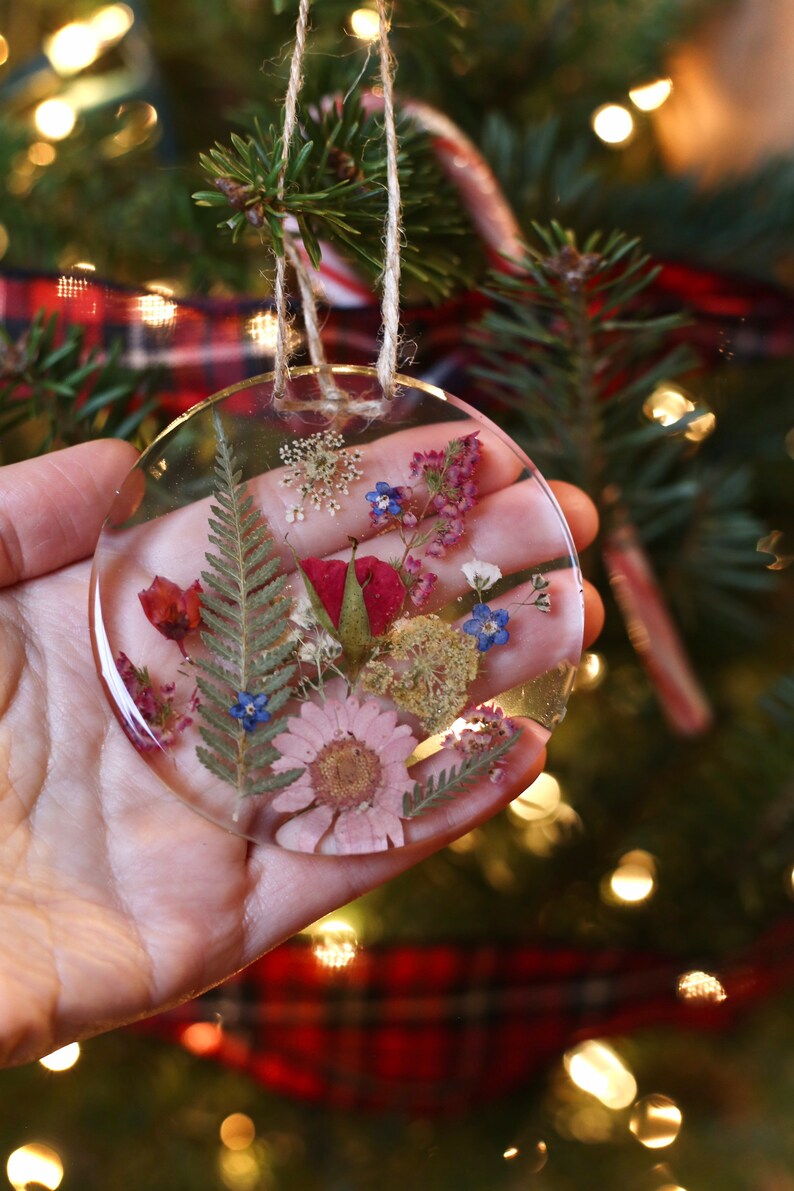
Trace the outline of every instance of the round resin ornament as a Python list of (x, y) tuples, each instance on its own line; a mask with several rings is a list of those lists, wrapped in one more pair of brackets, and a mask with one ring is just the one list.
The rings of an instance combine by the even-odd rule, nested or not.
[(175, 795), (215, 822), (250, 839), (304, 852), (352, 854), (403, 846), (445, 827), (450, 803), (482, 798), (509, 770), (512, 751), (540, 746), (563, 714), (582, 646), (582, 581), (568, 528), (548, 487), (521, 450), (491, 421), (435, 386), (399, 376), (394, 399), (384, 400), (374, 370), (358, 367), (294, 369), (282, 397), (274, 397), (272, 376), (263, 376), (220, 393), (176, 421), (146, 451), (125, 481), (104, 527), (95, 557), (91, 599), (92, 640), (102, 683), (131, 744)]

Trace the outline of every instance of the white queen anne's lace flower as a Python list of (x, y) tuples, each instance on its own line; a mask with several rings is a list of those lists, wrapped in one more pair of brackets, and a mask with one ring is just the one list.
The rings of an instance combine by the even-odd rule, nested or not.
[(461, 569), (470, 587), (479, 592), (486, 591), (502, 578), (502, 572), (497, 565), (476, 559), (462, 565)]
[(342, 436), (332, 431), (324, 431), (282, 445), (279, 449), (280, 457), (286, 466), (283, 478), (279, 480), (279, 486), (296, 490), (300, 498), (300, 503), (289, 506), (286, 512), (286, 520), (291, 523), (304, 518), (304, 508), (306, 504), (318, 510), (324, 507), (332, 517), (342, 507), (336, 495), (348, 496), (350, 484), (363, 475), (358, 465), (363, 455), (359, 449), (346, 449)]

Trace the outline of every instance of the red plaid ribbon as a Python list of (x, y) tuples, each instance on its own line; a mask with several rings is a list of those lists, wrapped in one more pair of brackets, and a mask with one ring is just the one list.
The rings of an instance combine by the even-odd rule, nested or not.
[(722, 967), (716, 973), (727, 995), (721, 1003), (680, 999), (676, 983), (687, 967), (682, 961), (605, 949), (595, 952), (521, 944), (410, 944), (372, 947), (361, 951), (347, 969), (331, 970), (319, 963), (308, 943), (298, 940), (282, 945), (217, 990), (145, 1024), (145, 1028), (247, 1074), (273, 1091), (335, 1107), (451, 1114), (511, 1092), (575, 1043), (589, 1037), (613, 1036), (663, 1024), (696, 1029), (723, 1029), (756, 1002), (785, 986), (794, 978), (794, 919), (783, 923), (743, 958)]
[[(83, 273), (62, 277), (12, 274), (0, 275), (0, 318), (12, 335), (22, 334), (38, 310), (58, 313), (65, 323), (85, 326), (87, 346), (100, 346), (121, 339), (125, 363), (137, 368), (159, 365), (163, 370), (161, 402), (166, 412), (175, 416), (211, 394), (265, 371), (272, 367), (272, 351), (264, 344), (256, 320), (273, 313), (267, 302), (248, 299), (173, 300), (173, 316), (158, 327), (146, 323), (143, 303), (152, 298), (147, 292), (124, 289)], [(693, 324), (680, 332), (678, 337), (692, 342), (707, 359), (731, 358), (739, 364), (794, 355), (794, 305), (789, 294), (772, 287), (738, 281), (676, 265), (666, 265), (654, 285), (653, 296), (658, 311), (687, 308), (698, 316)], [(485, 301), (474, 292), (433, 307), (408, 308), (404, 313), (404, 342), (408, 351), (417, 350), (411, 371), (478, 403), (468, 368), (472, 358), (464, 330), (479, 318)], [(328, 311), (322, 334), (330, 362), (367, 365), (375, 360), (381, 318), (376, 305)]]

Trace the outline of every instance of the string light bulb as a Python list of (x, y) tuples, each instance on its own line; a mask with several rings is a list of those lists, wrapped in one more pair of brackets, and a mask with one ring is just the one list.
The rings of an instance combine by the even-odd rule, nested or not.
[(336, 970), (342, 969), (350, 965), (356, 957), (359, 947), (357, 936), (352, 926), (341, 919), (332, 919), (320, 924), (312, 930), (313, 939), (312, 950), (314, 956), (322, 966)]
[(602, 887), (602, 893), (606, 895), (605, 900), (629, 904), (638, 904), (648, 899), (653, 893), (656, 887), (656, 870), (654, 857), (642, 850), (634, 850), (624, 855), (612, 873), (608, 875)]
[(574, 685), (574, 690), (594, 690), (601, 685), (606, 675), (607, 663), (603, 655), (595, 652), (585, 652), (581, 658)]
[(597, 137), (607, 145), (619, 147), (627, 144), (633, 136), (634, 130), (634, 120), (629, 110), (621, 105), (613, 104), (605, 104), (594, 111), (591, 118), (591, 125)]
[[(646, 417), (666, 428), (673, 429), (685, 418), (695, 413), (698, 407), (682, 388), (667, 381), (657, 386), (643, 404), (643, 411)], [(716, 418), (712, 411), (706, 409), (701, 402), (702, 413), (689, 421), (682, 427), (683, 436), (692, 442), (701, 442), (711, 434), (716, 427)]]
[(366, 8), (359, 8), (352, 12), (349, 19), (350, 30), (360, 41), (371, 42), (377, 40), (379, 36), (379, 15), (374, 9)]
[(222, 1144), (231, 1150), (238, 1151), (247, 1149), (254, 1141), (256, 1134), (254, 1122), (247, 1114), (236, 1112), (226, 1117), (221, 1124), (219, 1132)]
[(614, 1049), (605, 1043), (594, 1040), (588, 1040), (569, 1050), (564, 1057), (564, 1067), (573, 1083), (582, 1090), (597, 1098), (605, 1107), (615, 1110), (625, 1108), (634, 1101), (637, 1091), (636, 1080), (627, 1066)]
[(668, 77), (664, 77), (629, 90), (629, 98), (636, 108), (644, 112), (649, 112), (657, 109), (662, 106), (671, 95), (673, 88), (672, 80)]
[(30, 1143), (13, 1151), (7, 1161), (6, 1171), (9, 1182), (16, 1191), (27, 1191), (32, 1186), (39, 1186), (54, 1191), (60, 1186), (64, 1171), (60, 1156), (53, 1148), (40, 1143)]
[(40, 135), (47, 139), (56, 141), (64, 139), (73, 131), (76, 121), (76, 113), (74, 109), (66, 100), (59, 98), (53, 98), (42, 101), (36, 108), (34, 112), (34, 124)]
[(561, 803), (561, 789), (559, 781), (550, 773), (543, 771), (531, 785), (509, 804), (508, 811), (511, 817), (520, 822), (546, 819), (554, 815)]
[(44, 42), (44, 51), (56, 72), (65, 77), (78, 73), (93, 63), (99, 55), (101, 46), (100, 38), (90, 23), (75, 20), (64, 26)]
[(726, 999), (727, 994), (723, 985), (717, 977), (704, 971), (694, 970), (682, 974), (677, 983), (677, 994), (684, 1000), (696, 1000), (713, 1003), (721, 1003)]
[(80, 1043), (74, 1042), (63, 1047), (39, 1059), (40, 1065), (53, 1072), (62, 1072), (71, 1069), (77, 1061), (80, 1055)]
[(678, 1136), (684, 1118), (677, 1104), (668, 1097), (658, 1094), (653, 1094), (638, 1100), (633, 1107), (628, 1128), (641, 1144), (650, 1149), (664, 1148), (672, 1144)]

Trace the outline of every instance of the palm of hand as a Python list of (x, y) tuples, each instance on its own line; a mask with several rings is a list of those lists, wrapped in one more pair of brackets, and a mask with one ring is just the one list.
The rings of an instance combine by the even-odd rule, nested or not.
[[(475, 791), (463, 810), (451, 808), (444, 829), (410, 849), (344, 860), (309, 857), (251, 844), (220, 829), (165, 793), (158, 778), (134, 754), (112, 715), (98, 682), (89, 644), (86, 612), (91, 550), (114, 486), (132, 456), (125, 444), (96, 443), (4, 470), (0, 487), (0, 532), (7, 554), (0, 578), (4, 585), (25, 579), (0, 594), (0, 1005), (0, 1062), (27, 1061), (66, 1041), (129, 1021), (201, 992), (325, 912), (404, 869), (480, 820), (526, 785), (543, 764), (539, 740), (519, 743), (502, 787)], [(581, 502), (571, 524), (580, 546), (593, 534), (594, 519)], [(59, 499), (49, 503), (42, 493), (53, 470), (59, 483)], [(35, 490), (40, 516), (31, 516), (25, 483)], [(19, 529), (19, 511), (28, 513), (28, 528)]]

